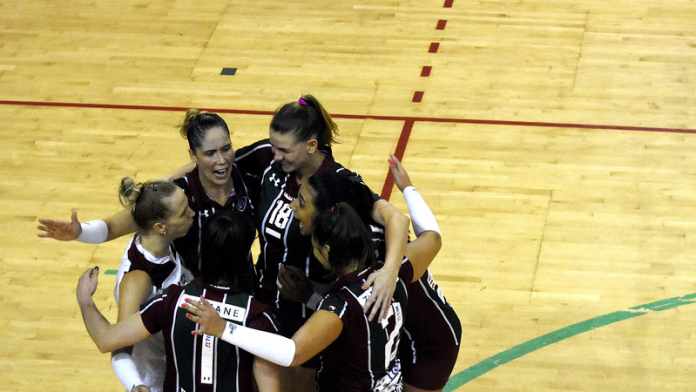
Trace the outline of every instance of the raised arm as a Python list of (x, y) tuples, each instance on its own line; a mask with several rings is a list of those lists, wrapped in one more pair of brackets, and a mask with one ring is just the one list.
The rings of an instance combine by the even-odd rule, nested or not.
[(77, 211), (73, 209), (71, 215), (70, 221), (55, 220), (42, 218), (39, 218), (39, 224), (37, 228), (39, 230), (38, 237), (45, 238), (51, 238), (56, 240), (65, 241), (77, 240), (81, 242), (97, 244), (113, 240), (127, 234), (133, 233), (137, 230), (137, 226), (129, 210), (124, 209), (105, 219), (94, 220), (82, 223), (78, 220)]
[(406, 248), (406, 255), (410, 260), (414, 270), (414, 274), (413, 281), (418, 280), (425, 272), (441, 248), (442, 243), (439, 224), (427, 203), (413, 185), (408, 173), (399, 160), (392, 154), (389, 159), (390, 170), (397, 186), (403, 194), (413, 225), (414, 232), (418, 238), (408, 244)]
[(103, 315), (96, 306), (92, 297), (97, 288), (99, 269), (98, 267), (88, 269), (80, 278), (77, 287), (77, 299), (83, 319), (85, 325), (90, 336), (102, 353), (110, 352), (123, 347), (130, 346), (150, 336), (149, 332), (145, 327), (142, 321), (140, 314), (136, 313), (131, 315), (126, 319), (114, 325), (111, 324)]

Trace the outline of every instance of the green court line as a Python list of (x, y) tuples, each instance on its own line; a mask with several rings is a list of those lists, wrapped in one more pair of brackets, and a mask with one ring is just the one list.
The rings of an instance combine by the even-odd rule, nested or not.
[(603, 315), (574, 324), (568, 326), (530, 340), (520, 344), (486, 359), (462, 371), (451, 377), (443, 391), (451, 392), (472, 380), (500, 366), (527, 354), (552, 344), (595, 329), (614, 323), (644, 315), (651, 312), (666, 310), (696, 302), (696, 292), (679, 297), (669, 298)]
[(117, 275), (118, 271), (119, 270), (113, 269), (107, 269), (104, 274), (108, 276), (109, 275)]

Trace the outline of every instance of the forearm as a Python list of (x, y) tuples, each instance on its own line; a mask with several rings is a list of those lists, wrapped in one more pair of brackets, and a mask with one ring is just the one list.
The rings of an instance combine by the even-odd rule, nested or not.
[(273, 363), (285, 367), (297, 365), (295, 358), (296, 348), (294, 341), (283, 336), (238, 325), (231, 322), (227, 322), (223, 331), (219, 337), (224, 341), (234, 345), (256, 356)]
[(408, 234), (409, 218), (399, 212), (394, 207), (392, 211), (384, 211), (387, 208), (383, 208), (383, 217), (385, 224), (385, 243), (386, 251), (384, 263), (384, 267), (396, 275), (400, 267), (403, 257), (405, 253), (408, 240)]
[(103, 353), (112, 351), (118, 347), (111, 347), (111, 345), (108, 338), (111, 325), (107, 319), (100, 312), (93, 301), (86, 303), (80, 303), (80, 308), (83, 320), (83, 321), (90, 336), (102, 354)]

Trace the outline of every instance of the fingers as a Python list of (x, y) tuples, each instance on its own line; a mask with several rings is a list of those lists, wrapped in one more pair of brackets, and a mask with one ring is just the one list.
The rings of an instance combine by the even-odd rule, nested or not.
[(71, 211), (71, 223), (80, 225), (80, 223), (78, 219), (77, 212), (77, 210), (73, 208)]
[(362, 286), (362, 289), (365, 290), (373, 285), (378, 276), (377, 272), (372, 272), (365, 281)]
[(382, 306), (381, 300), (374, 292), (369, 299), (372, 299), (374, 303), (373, 303), (369, 313), (368, 318), (372, 322), (379, 313), (380, 313)]

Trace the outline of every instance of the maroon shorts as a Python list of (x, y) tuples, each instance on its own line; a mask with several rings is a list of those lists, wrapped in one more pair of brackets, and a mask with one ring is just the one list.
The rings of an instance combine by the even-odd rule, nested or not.
[(459, 346), (454, 344), (442, 345), (436, 345), (420, 344), (405, 331), (401, 336), (399, 357), (401, 361), (402, 371), (404, 383), (421, 389), (434, 390), (438, 390), (444, 388), (454, 367), (458, 356)]

